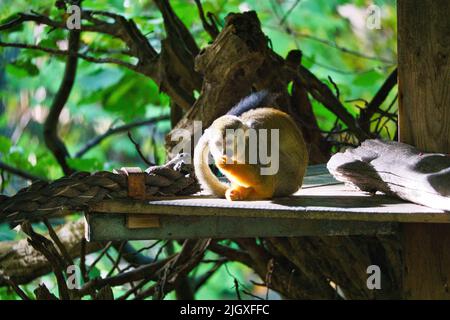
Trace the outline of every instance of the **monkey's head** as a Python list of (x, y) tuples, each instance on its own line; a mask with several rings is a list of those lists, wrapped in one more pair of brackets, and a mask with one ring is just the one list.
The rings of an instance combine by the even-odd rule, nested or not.
[[(215, 160), (225, 156), (231, 157), (234, 160), (238, 159), (240, 155), (238, 154), (242, 148), (236, 147), (240, 143), (246, 143), (248, 134), (247, 135), (248, 126), (237, 117), (232, 115), (226, 115), (215, 120), (205, 133), (209, 135), (209, 145), (210, 151)], [(245, 145), (244, 147), (244, 153), (245, 151)]]

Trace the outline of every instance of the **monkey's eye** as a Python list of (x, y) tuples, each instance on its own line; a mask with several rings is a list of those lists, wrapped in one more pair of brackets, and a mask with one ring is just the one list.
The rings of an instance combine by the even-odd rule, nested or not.
[(216, 140), (218, 141), (215, 141), (214, 145), (218, 148), (222, 148), (223, 144), (224, 143), (220, 140)]
[(229, 148), (233, 147), (235, 143), (235, 139), (234, 136), (232, 137), (226, 137), (225, 142), (226, 147)]

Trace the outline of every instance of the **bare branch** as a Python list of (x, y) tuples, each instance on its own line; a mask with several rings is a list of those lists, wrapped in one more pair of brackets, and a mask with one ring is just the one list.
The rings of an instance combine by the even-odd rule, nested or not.
[[(391, 66), (395, 64), (395, 62), (391, 60), (385, 58), (374, 56), (368, 55), (364, 53), (354, 50), (347, 48), (336, 43), (336, 42), (325, 39), (309, 34), (298, 32), (290, 28), (289, 26), (287, 27), (284, 26), (284, 31), (290, 35), (297, 38), (303, 38), (318, 42), (347, 54), (363, 59), (381, 62), (387, 65)], [(275, 30), (279, 30), (281, 26), (271, 26), (269, 25), (265, 27)], [(355, 72), (347, 72), (343, 71), (342, 73), (346, 74), (350, 74)], [(337, 72), (340, 70), (336, 70)]]
[(55, 301), (59, 300), (58, 298), (49, 291), (45, 284), (42, 283), (38, 285), (38, 286), (34, 291), (34, 293), (36, 297), (37, 300), (42, 300)]
[(204, 239), (200, 240), (188, 240), (184, 241), (181, 251), (162, 269), (158, 273), (159, 279), (158, 283), (134, 296), (136, 300), (145, 298), (149, 296), (153, 296), (157, 299), (161, 299), (169, 292), (175, 288), (179, 283), (202, 259), (205, 251), (210, 243), (210, 239)]
[(43, 254), (47, 259), (50, 263), (54, 272), (56, 278), (60, 296), (64, 300), (69, 300), (70, 296), (68, 287), (64, 277), (64, 269), (66, 266), (62, 258), (59, 254), (54, 245), (50, 240), (41, 235), (36, 233), (30, 223), (26, 222), (22, 224), (22, 230), (29, 236), (28, 241), (31, 246)]
[(198, 279), (197, 280), (195, 284), (195, 291), (198, 291), (203, 285), (207, 283), (210, 278), (222, 267), (222, 265), (228, 261), (227, 259), (223, 259), (218, 261), (213, 265), (213, 266)]
[(195, 0), (199, 13), (200, 18), (204, 29), (210, 35), (212, 39), (215, 39), (219, 33), (219, 31), (216, 24), (212, 23), (214, 22), (212, 19), (211, 23), (207, 21), (203, 8), (201, 1), (202, 0)]
[(80, 30), (71, 30), (69, 33), (69, 53), (62, 82), (51, 106), (50, 111), (44, 124), (44, 139), (47, 146), (53, 154), (66, 175), (72, 174), (75, 171), (69, 167), (67, 160), (70, 156), (68, 151), (64, 143), (58, 136), (57, 129), (60, 115), (70, 95), (75, 80), (78, 62), (77, 52), (78, 52), (80, 40)]
[(232, 261), (236, 261), (244, 264), (248, 266), (250, 266), (252, 262), (250, 255), (246, 252), (241, 250), (233, 249), (227, 246), (216, 243), (211, 243), (208, 249), (213, 252), (227, 258), (228, 260)]
[(151, 264), (140, 267), (128, 272), (121, 273), (117, 275), (105, 278), (100, 278), (94, 279), (85, 284), (79, 291), (79, 295), (83, 296), (95, 290), (98, 290), (107, 285), (112, 287), (122, 285), (129, 282), (133, 281), (137, 281), (148, 278), (155, 279), (156, 272), (159, 270), (172, 259), (175, 257), (171, 255), (171, 257), (155, 262)]
[(306, 68), (302, 66), (296, 68), (286, 67), (288, 73), (292, 74), (293, 78), (300, 82), (304, 87), (317, 101), (321, 102), (324, 106), (335, 114), (356, 136), (361, 141), (369, 137), (370, 137), (369, 133), (361, 129), (354, 118), (328, 87)]
[(87, 282), (88, 280), (88, 276), (86, 268), (86, 253), (87, 241), (84, 237), (81, 239), (80, 246), (80, 259), (79, 264), (82, 277), (84, 282)]
[(0, 31), (2, 31), (14, 28), (25, 22), (31, 21), (35, 22), (39, 24), (43, 24), (56, 28), (66, 28), (66, 25), (62, 22), (55, 21), (44, 15), (39, 14), (35, 13), (30, 14), (24, 13), (19, 13), (16, 18), (2, 25), (0, 25)]
[(280, 25), (283, 25), (289, 16), (296, 7), (300, 2), (300, 0), (296, 0), (292, 5), (286, 12), (283, 16), (280, 21)]
[(330, 81), (334, 88), (336, 93), (336, 97), (339, 101), (340, 97), (340, 91), (337, 85), (334, 81), (331, 76), (328, 76), (329, 81)]
[(47, 218), (43, 220), (43, 221), (47, 228), (50, 237), (53, 241), (64, 259), (67, 265), (74, 265), (74, 262), (67, 249), (61, 241), (56, 233), (53, 228), (51, 224), (48, 220)]
[[(177, 104), (185, 110), (189, 109), (195, 100), (193, 94), (193, 90), (200, 90), (202, 76), (194, 70), (194, 57), (198, 54), (199, 50), (190, 32), (176, 15), (168, 2), (155, 0), (163, 15), (165, 27), (168, 37), (161, 43), (162, 49), (160, 54), (153, 48), (144, 34), (139, 30), (134, 21), (117, 14), (103, 11), (91, 10), (82, 10), (82, 16), (83, 22), (89, 22), (81, 24), (81, 31), (86, 32), (93, 32), (110, 36), (122, 40), (127, 47), (126, 54), (138, 59), (138, 63), (135, 65), (119, 59), (107, 58), (98, 58), (76, 52), (71, 53), (83, 59), (96, 63), (111, 63), (123, 66), (153, 79), (158, 85), (162, 91), (167, 93)], [(28, 21), (46, 25), (56, 29), (68, 29), (63, 21), (56, 21), (45, 15), (34, 12), (32, 14), (20, 13), (17, 18), (10, 22), (0, 26), (0, 30), (7, 30)], [(22, 44), (14, 44), (20, 47), (41, 50), (52, 54), (67, 55), (64, 51), (55, 50)], [(108, 20), (100, 19), (107, 16)], [(59, 160), (65, 160), (60, 155)]]
[(182, 42), (194, 57), (199, 53), (199, 49), (191, 33), (187, 27), (183, 23), (180, 18), (176, 15), (169, 1), (165, 0), (154, 0), (155, 3), (163, 16), (165, 29), (167, 33), (169, 38), (177, 39)]
[[(69, 51), (43, 47), (44, 46), (35, 45), (20, 43), (16, 43), (0, 42), (0, 47), (10, 47), (21, 48), (25, 49), (36, 50), (48, 53), (52, 55), (65, 56), (69, 55)], [(90, 62), (104, 64), (114, 64), (122, 66), (134, 71), (138, 71), (135, 65), (123, 61), (119, 59), (111, 58), (100, 58), (89, 56), (85, 54), (80, 53), (76, 53), (77, 57)]]
[(151, 163), (144, 155), (138, 142), (135, 141), (130, 131), (129, 130), (127, 134), (129, 139), (134, 146), (136, 151), (141, 159), (146, 165), (150, 166), (154, 166), (156, 164)]
[(397, 83), (397, 68), (395, 68), (388, 77), (373, 98), (367, 105), (364, 109), (361, 110), (361, 114), (359, 120), (360, 126), (366, 131), (370, 131), (370, 120), (375, 113), (379, 112), (381, 104), (383, 103), (389, 94), (392, 89)]
[(121, 296), (116, 299), (118, 300), (125, 300), (133, 294), (136, 295), (137, 292), (151, 280), (147, 278), (142, 280), (136, 285)]
[(22, 300), (31, 300), (25, 292), (12, 280), (7, 276), (3, 276), (1, 273), (0, 276), (0, 282), (4, 282), (8, 284)]
[(158, 117), (146, 119), (130, 123), (117, 127), (108, 129), (106, 132), (94, 138), (87, 142), (85, 146), (76, 153), (75, 156), (77, 158), (81, 157), (91, 149), (102, 142), (104, 140), (112, 135), (126, 132), (134, 128), (142, 126), (154, 124), (160, 121), (169, 120), (171, 116), (167, 115), (163, 115)]
[(111, 247), (112, 245), (112, 241), (109, 241), (103, 248), (99, 254), (96, 258), (91, 264), (89, 267), (89, 269), (88, 274), (95, 266), (103, 257)]
[[(36, 250), (28, 244), (26, 239), (15, 241), (6, 241), (0, 242), (0, 272), (9, 277), (17, 284), (24, 284), (50, 272), (52, 269), (50, 264), (43, 254)], [(69, 222), (56, 230), (57, 235), (73, 260), (80, 255), (80, 251), (81, 241), (84, 237), (84, 221), (81, 219), (74, 222)], [(85, 253), (88, 254), (99, 250), (103, 247), (102, 243), (96, 243), (90, 242), (85, 244)], [(0, 279), (0, 287), (7, 284)]]
[(0, 162), (0, 169), (1, 169), (10, 173), (32, 181), (36, 180), (47, 181), (47, 179), (42, 177), (36, 176), (30, 173), (25, 171), (11, 166), (1, 161)]
[[(152, 59), (156, 57), (157, 53), (150, 45), (145, 37), (140, 33), (132, 20), (128, 20), (120, 15), (102, 11), (82, 10), (82, 18), (87, 21), (91, 22), (92, 24), (85, 24), (81, 26), (81, 31), (95, 32), (105, 34), (123, 40), (130, 49), (130, 53), (141, 59), (146, 54), (148, 59)], [(0, 31), (10, 29), (19, 25), (25, 22), (34, 22), (38, 24), (43, 24), (58, 29), (67, 29), (66, 23), (62, 21), (56, 21), (45, 15), (35, 12), (30, 14), (26, 13), (19, 13), (17, 18), (7, 23), (0, 26)], [(115, 20), (111, 23), (95, 18), (96, 15), (105, 16)], [(138, 45), (142, 45), (141, 49)]]
[[(132, 266), (136, 267), (138, 266), (150, 264), (153, 262), (153, 258), (150, 257), (144, 254), (141, 253), (144, 251), (149, 250), (155, 247), (162, 242), (162, 240), (158, 240), (156, 241), (150, 245), (137, 250), (128, 242), (126, 242), (122, 249), (123, 251), (123, 259)], [(117, 246), (114, 242), (113, 245), (116, 249), (117, 251)]]

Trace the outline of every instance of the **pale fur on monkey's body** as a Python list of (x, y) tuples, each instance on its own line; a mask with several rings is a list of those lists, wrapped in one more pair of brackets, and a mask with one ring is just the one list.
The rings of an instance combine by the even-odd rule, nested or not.
[[(301, 132), (290, 116), (282, 111), (272, 108), (256, 106), (257, 108), (246, 111), (239, 116), (227, 114), (214, 121), (200, 139), (194, 150), (194, 159), (195, 173), (204, 191), (219, 197), (225, 197), (229, 200), (251, 200), (270, 199), (274, 197), (288, 196), (296, 192), (301, 186), (308, 161), (307, 149)], [(255, 164), (239, 164), (234, 157), (234, 162), (228, 164), (222, 142), (227, 129), (241, 129), (245, 130), (250, 128), (257, 129), (279, 129), (279, 165), (278, 172), (273, 175), (263, 175), (259, 172), (262, 165), (259, 161)], [(211, 171), (208, 164), (209, 151), (211, 152), (215, 164), (231, 183), (231, 186), (221, 182)], [(246, 160), (249, 150), (246, 145)]]

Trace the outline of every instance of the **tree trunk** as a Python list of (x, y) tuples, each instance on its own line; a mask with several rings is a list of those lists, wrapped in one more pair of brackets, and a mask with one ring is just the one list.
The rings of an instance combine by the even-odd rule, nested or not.
[[(450, 10), (450, 2), (446, 0), (426, 1), (414, 1), (400, 0), (398, 5), (399, 115), (399, 133), (400, 141), (410, 144), (426, 152), (450, 153), (450, 97), (449, 90), (450, 68), (450, 44), (449, 39), (450, 21), (447, 14)], [(408, 224), (403, 226), (402, 233), (403, 250), (405, 263), (403, 272), (404, 290), (404, 297), (414, 299), (450, 299), (449, 283), (450, 279), (450, 225), (446, 224), (437, 225), (431, 224)]]

